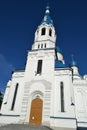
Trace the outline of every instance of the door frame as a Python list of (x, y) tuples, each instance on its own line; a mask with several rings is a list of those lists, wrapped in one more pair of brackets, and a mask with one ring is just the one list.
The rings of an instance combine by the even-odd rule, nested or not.
[[(29, 124), (33, 124), (33, 125), (41, 125), (42, 124), (42, 119), (43, 119), (43, 99), (41, 98), (41, 96), (38, 95), (34, 96), (35, 98), (31, 100), (31, 106), (30, 106), (30, 116), (29, 116)], [(38, 113), (39, 112), (41, 113), (41, 117), (40, 120), (39, 120), (40, 122), (39, 123), (37, 122), (36, 123), (33, 123), (34, 117), (33, 117), (33, 120), (32, 120), (32, 115), (33, 115), (33, 113), (32, 112), (34, 112), (34, 108), (33, 107), (35, 107), (35, 106), (32, 105), (35, 105), (35, 102), (34, 101), (37, 101), (37, 100), (40, 101), (42, 106), (39, 106), (39, 107), (41, 107), (41, 112), (40, 109), (38, 108), (38, 106), (36, 106), (36, 110), (37, 112), (34, 113), (34, 116), (35, 116), (35, 113)], [(37, 118), (37, 116), (40, 116), (36, 114), (37, 115), (36, 118)], [(40, 100), (37, 99), (40, 99)], [(38, 104), (36, 103), (36, 104)], [(37, 109), (39, 109), (37, 110)], [(37, 119), (36, 119), (37, 120)]]

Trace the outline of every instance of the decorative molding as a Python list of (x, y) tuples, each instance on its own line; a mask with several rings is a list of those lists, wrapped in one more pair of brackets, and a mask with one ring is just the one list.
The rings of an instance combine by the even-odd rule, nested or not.
[(0, 114), (0, 116), (12, 116), (10, 117), (14, 116), (12, 117), (17, 117), (21, 115), (12, 115), (4, 114)]
[(59, 119), (67, 119), (72, 120), (76, 120), (76, 118), (64, 117), (58, 117), (50, 116), (50, 118)]

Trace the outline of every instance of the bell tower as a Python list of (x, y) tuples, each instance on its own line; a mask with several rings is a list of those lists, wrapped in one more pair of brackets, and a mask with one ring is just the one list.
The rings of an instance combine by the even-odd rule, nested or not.
[(50, 8), (51, 7), (47, 6), (45, 11), (45, 15), (41, 23), (38, 27), (35, 33), (34, 45), (33, 43), (32, 48), (32, 50), (38, 49), (42, 49), (55, 48), (56, 37), (54, 25), (53, 27), (53, 21), (50, 16)]
[[(43, 109), (40, 109), (41, 113), (39, 117), (40, 117), (40, 120), (38, 122), (41, 124), (49, 125), (50, 123), (51, 102), (51, 95), (53, 84), (54, 73), (55, 61), (56, 57), (55, 52), (56, 44), (55, 46), (56, 40), (56, 35), (55, 30), (52, 19), (51, 20), (50, 14), (50, 10), (49, 6), (47, 6), (45, 11), (45, 15), (41, 23), (37, 28), (35, 32), (35, 36), (31, 51), (28, 52), (27, 61), (25, 71), (25, 73), (24, 80), (25, 78), (24, 91), (25, 92), (26, 92), (28, 96), (29, 102), (28, 107), (27, 105), (28, 110), (26, 116), (27, 114), (27, 119), (25, 120), (29, 120), (29, 124), (30, 123), (32, 122), (36, 124), (36, 122), (35, 121), (39, 114), (35, 113), (35, 112), (32, 105), (33, 101), (36, 101), (35, 105), (38, 103), (36, 102), (40, 100), (37, 99), (37, 96), (38, 94), (43, 105), (40, 107)], [(30, 91), (25, 91), (28, 89)], [(25, 96), (26, 94), (24, 92), (24, 94)], [(25, 97), (22, 98), (25, 99)], [(34, 107), (34, 108), (38, 109), (35, 107)], [(32, 116), (35, 115), (34, 117)], [(33, 115), (32, 113), (33, 111)]]
[[(44, 18), (43, 18), (41, 23), (37, 28), (35, 32), (35, 34), (34, 43), (33, 43), (31, 51), (28, 52), (27, 62), (26, 66), (25, 75), (26, 78), (24, 79), (30, 80), (28, 79), (32, 80), (31, 79), (32, 75), (33, 77), (39, 74), (42, 76), (44, 75), (45, 77), (43, 78), (46, 79), (46, 76), (45, 75), (49, 75), (48, 77), (50, 77), (47, 79), (51, 80), (50, 76), (51, 73), (53, 75), (55, 61), (56, 55), (55, 57), (55, 52), (56, 44), (55, 46), (56, 40), (56, 34), (55, 29), (53, 23), (53, 21), (50, 16), (50, 8), (48, 5), (45, 10), (45, 13)], [(30, 77), (30, 78), (28, 78), (29, 76), (26, 75), (29, 73), (30, 73)]]

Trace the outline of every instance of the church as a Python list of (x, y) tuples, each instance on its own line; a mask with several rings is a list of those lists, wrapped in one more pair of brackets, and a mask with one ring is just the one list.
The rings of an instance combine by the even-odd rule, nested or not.
[(81, 76), (79, 73), (78, 67), (74, 59), (72, 59), (71, 65), (67, 66), (66, 66), (62, 51), (59, 47), (56, 46), (56, 33), (54, 25), (52, 20), (50, 16), (50, 10), (49, 6), (47, 6), (45, 12), (44, 18), (43, 18), (41, 23), (37, 28), (35, 32), (35, 34), (34, 41), (32, 45), (32, 49), (28, 52), (25, 70), (18, 70), (13, 72), (12, 75), (11, 80), (8, 81), (5, 92), (0, 115), (0, 123), (13, 124), (23, 124), (42, 125), (51, 127), (54, 130), (87, 130), (87, 75)]

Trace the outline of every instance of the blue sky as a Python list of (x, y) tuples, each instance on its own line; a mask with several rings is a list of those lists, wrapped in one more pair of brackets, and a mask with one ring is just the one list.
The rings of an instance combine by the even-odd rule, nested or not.
[(70, 63), (71, 59), (71, 55), (74, 54), (75, 60), (76, 60), (79, 67), (79, 73), (82, 75), (87, 74), (87, 0), (1, 0), (0, 3), (0, 90), (4, 92), (7, 81), (11, 78), (11, 73), (13, 70), (20, 69), (24, 69), (26, 63), (27, 55), (27, 51), (30, 50), (34, 40), (34, 33), (37, 28), (37, 27), (41, 22), (43, 18), (46, 4), (48, 2), (50, 3), (51, 11), (51, 17), (53, 20), (56, 31), (57, 36), (57, 40), (56, 45), (60, 47), (63, 51), (64, 58), (67, 65)]

